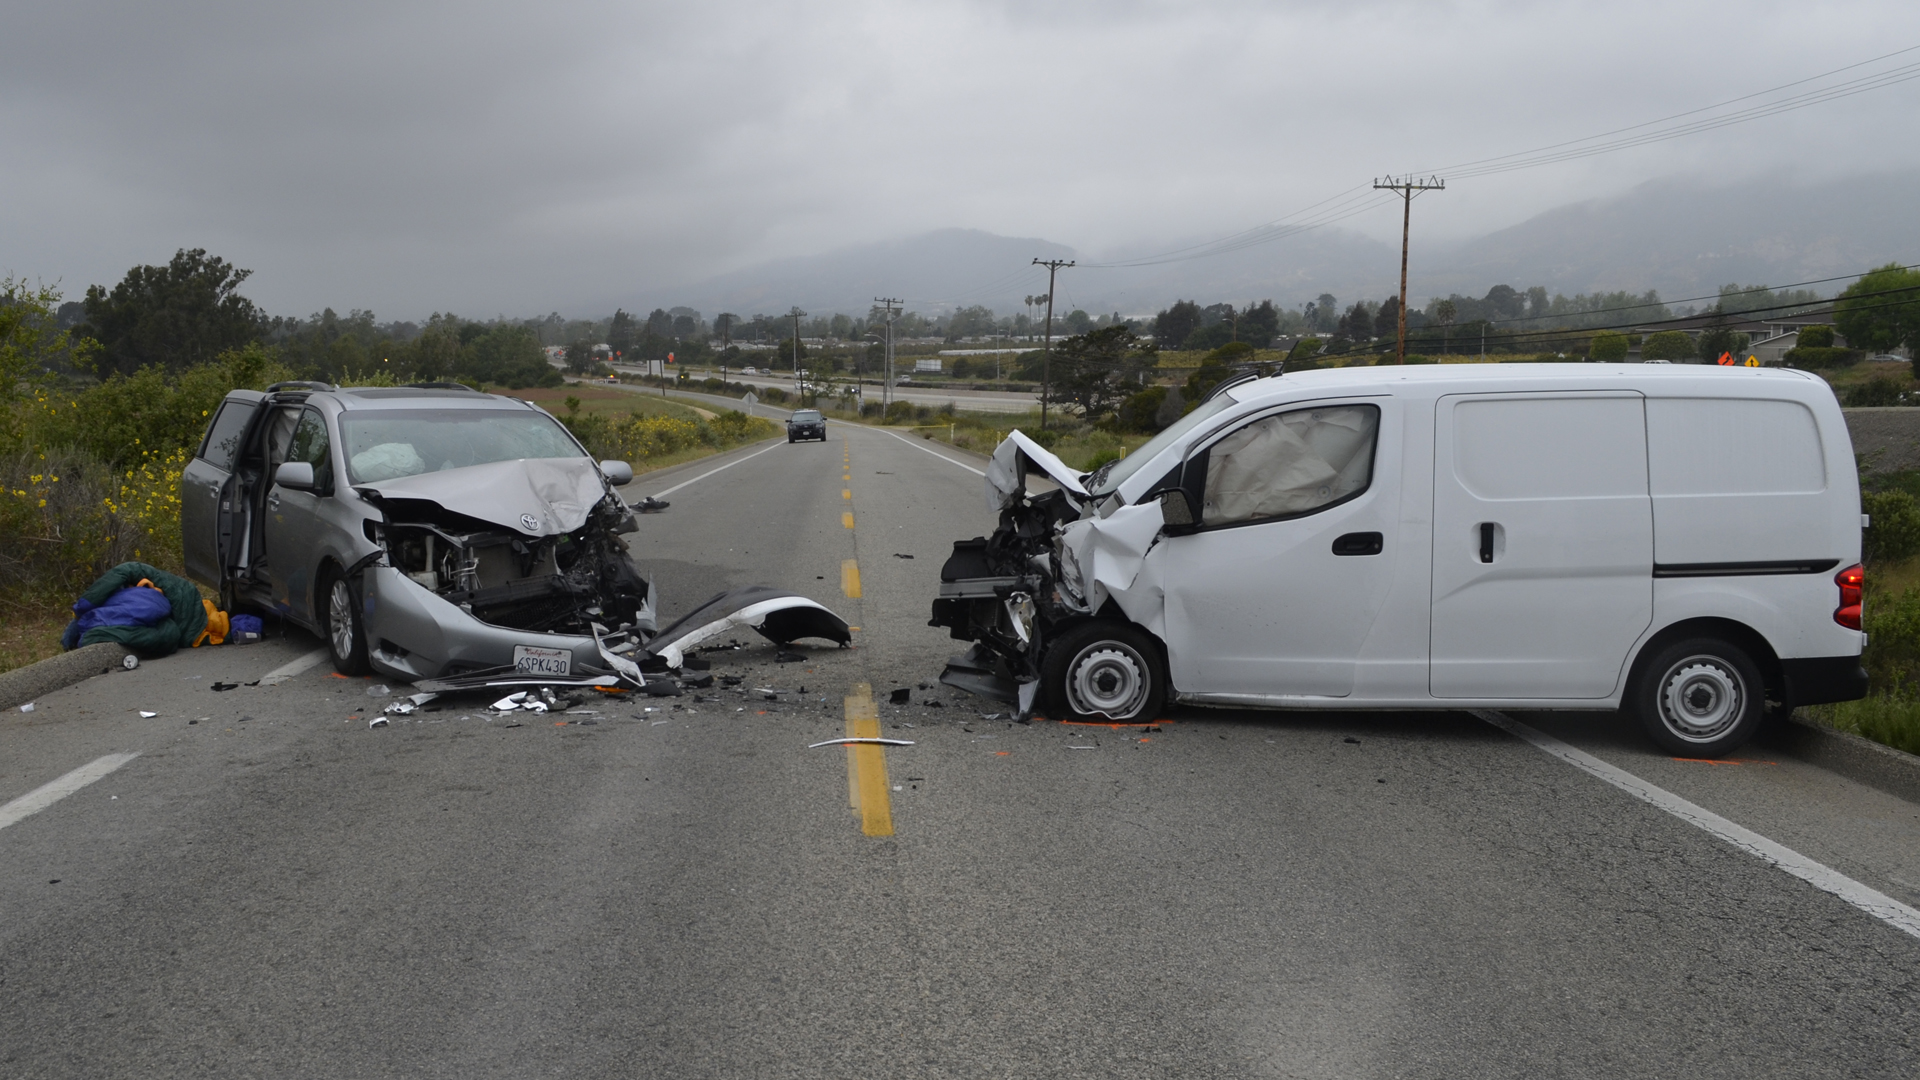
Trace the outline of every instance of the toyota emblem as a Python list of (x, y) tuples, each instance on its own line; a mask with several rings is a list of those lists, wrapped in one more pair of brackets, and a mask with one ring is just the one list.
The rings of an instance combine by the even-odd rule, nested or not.
[(525, 530), (529, 532), (538, 532), (540, 527), (541, 522), (540, 518), (530, 514), (523, 514), (520, 519)]

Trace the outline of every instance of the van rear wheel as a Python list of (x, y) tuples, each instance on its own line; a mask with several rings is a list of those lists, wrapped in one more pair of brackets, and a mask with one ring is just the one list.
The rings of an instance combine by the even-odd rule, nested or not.
[(1664, 750), (1679, 756), (1708, 758), (1724, 756), (1745, 744), (1757, 731), (1766, 715), (1765, 689), (1758, 666), (1743, 648), (1721, 639), (1701, 638), (1672, 642), (1642, 664), (1631, 693), (1632, 705), (1650, 739)]
[(1054, 719), (1123, 722), (1148, 722), (1158, 716), (1165, 699), (1166, 673), (1158, 648), (1144, 632), (1122, 622), (1092, 621), (1073, 628), (1051, 647), (1042, 666), (1043, 693), (1049, 713)]

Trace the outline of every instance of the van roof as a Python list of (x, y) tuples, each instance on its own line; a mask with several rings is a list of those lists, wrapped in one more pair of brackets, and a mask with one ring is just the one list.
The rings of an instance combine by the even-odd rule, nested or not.
[[(1622, 389), (1643, 389), (1661, 383), (1678, 392), (1688, 382), (1704, 390), (1727, 386), (1730, 380), (1752, 387), (1757, 379), (1784, 391), (1791, 387), (1805, 391), (1809, 380), (1825, 388), (1824, 380), (1796, 369), (1728, 367), (1690, 364), (1502, 363), (1465, 363), (1428, 365), (1390, 365), (1291, 372), (1236, 385), (1225, 392), (1241, 403), (1271, 397), (1294, 396), (1303, 391), (1330, 393), (1357, 392), (1388, 392), (1401, 385), (1423, 397), (1444, 393), (1457, 386), (1460, 392), (1534, 388), (1559, 383), (1579, 383), (1585, 386), (1616, 384)], [(1695, 386), (1685, 386), (1686, 393), (1698, 392)]]

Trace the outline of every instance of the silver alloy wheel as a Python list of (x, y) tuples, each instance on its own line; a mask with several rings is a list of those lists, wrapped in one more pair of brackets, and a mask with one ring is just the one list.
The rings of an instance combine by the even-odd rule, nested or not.
[(1068, 667), (1065, 682), (1069, 701), (1075, 712), (1085, 715), (1101, 714), (1118, 721), (1129, 720), (1139, 713), (1150, 693), (1149, 666), (1141, 655), (1125, 643), (1112, 640), (1094, 642), (1076, 655)]
[(1660, 682), (1658, 705), (1664, 726), (1677, 738), (1693, 743), (1708, 743), (1722, 736), (1740, 720), (1745, 706), (1744, 686), (1738, 672), (1718, 656), (1696, 655), (1684, 659), (1670, 667)]
[(332, 584), (329, 595), (329, 637), (336, 657), (344, 659), (353, 656), (353, 624), (352, 593), (348, 582), (343, 578), (336, 578)]

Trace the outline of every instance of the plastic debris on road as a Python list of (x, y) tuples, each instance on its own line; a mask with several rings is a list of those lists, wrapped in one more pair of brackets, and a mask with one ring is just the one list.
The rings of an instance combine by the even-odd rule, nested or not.
[(816, 748), (837, 745), (870, 745), (893, 746), (910, 746), (915, 745), (914, 741), (897, 739), (869, 737), (843, 737), (810, 744), (808, 748)]
[(375, 684), (367, 688), (367, 696), (374, 697), (386, 697), (391, 695), (392, 691), (387, 685), (381, 684)]
[(157, 717), (158, 713), (155, 711), (140, 710), (139, 715), (143, 718), (152, 718)]
[(375, 715), (369, 719), (369, 729), (389, 726), (389, 722), (384, 715)]
[(903, 687), (892, 690), (890, 694), (890, 703), (896, 705), (909, 704), (911, 699), (911, 688)]
[[(30, 713), (36, 710), (36, 702), (29, 702), (19, 706), (19, 711), (23, 713)], [(146, 716), (151, 714), (142, 714)]]
[(408, 715), (415, 711), (416, 706), (411, 701), (399, 701), (386, 706), (382, 713), (394, 715)]

